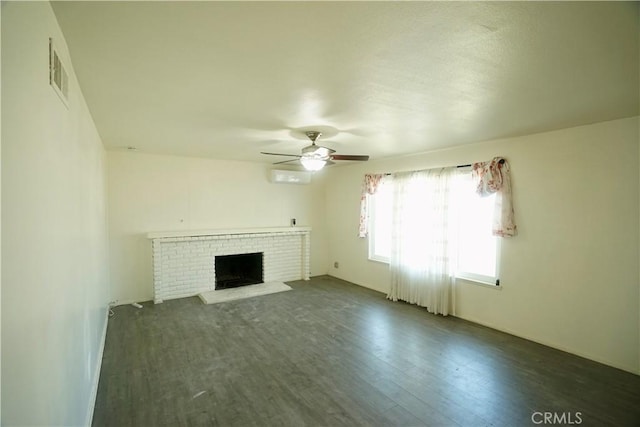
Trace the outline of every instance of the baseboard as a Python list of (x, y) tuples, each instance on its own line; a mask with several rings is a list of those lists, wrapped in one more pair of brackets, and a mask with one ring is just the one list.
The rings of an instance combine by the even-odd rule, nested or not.
[(141, 303), (148, 302), (152, 303), (154, 301), (150, 300), (116, 300), (112, 305), (112, 307), (127, 305), (131, 305), (135, 303)]
[(364, 284), (346, 279), (329, 274), (324, 274), (326, 275), (314, 276), (315, 277), (328, 277), (332, 279), (336, 279), (353, 285), (379, 293), (385, 296), (385, 298), (388, 293), (388, 290), (384, 290), (373, 288)]
[(94, 378), (91, 390), (91, 393), (89, 401), (89, 406), (87, 414), (87, 419), (84, 426), (91, 427), (92, 423), (97, 396), (100, 376), (103, 357), (105, 346), (110, 307), (107, 307), (105, 313), (105, 318), (104, 325), (100, 342), (100, 345), (97, 356), (97, 365), (95, 369)]
[(612, 368), (617, 369), (637, 375), (640, 375), (640, 372), (636, 372), (633, 368), (629, 368), (612, 363), (611, 361), (592, 356), (563, 346), (552, 343), (517, 332), (511, 330), (507, 328), (499, 327), (489, 323), (470, 317), (455, 315), (454, 317), (489, 328), (501, 332), (554, 349), (605, 365)]

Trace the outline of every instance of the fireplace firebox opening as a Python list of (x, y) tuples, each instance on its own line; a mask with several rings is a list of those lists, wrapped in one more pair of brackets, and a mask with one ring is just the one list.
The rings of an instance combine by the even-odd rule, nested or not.
[(263, 282), (263, 257), (264, 253), (259, 253), (239, 254), (220, 256), (214, 256), (215, 270), (215, 290), (219, 290), (261, 283)]

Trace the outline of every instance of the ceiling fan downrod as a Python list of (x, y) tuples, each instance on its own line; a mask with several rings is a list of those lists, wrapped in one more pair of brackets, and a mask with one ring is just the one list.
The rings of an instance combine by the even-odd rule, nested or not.
[(317, 131), (309, 131), (305, 132), (306, 136), (312, 141), (312, 144), (315, 144), (316, 140), (322, 135), (322, 133)]

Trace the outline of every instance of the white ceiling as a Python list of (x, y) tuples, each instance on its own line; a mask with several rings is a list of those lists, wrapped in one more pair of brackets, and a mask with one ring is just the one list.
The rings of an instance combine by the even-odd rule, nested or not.
[(53, 2), (54, 9), (65, 36), (82, 90), (107, 150), (133, 146), (143, 152), (269, 162), (282, 159), (258, 154), (261, 150), (297, 154), (308, 142), (299, 130), (320, 129), (328, 136), (318, 141), (342, 154), (369, 154), (374, 158), (419, 152), (490, 139), (521, 135), (639, 115), (639, 2), (127, 2), (76, 2)]

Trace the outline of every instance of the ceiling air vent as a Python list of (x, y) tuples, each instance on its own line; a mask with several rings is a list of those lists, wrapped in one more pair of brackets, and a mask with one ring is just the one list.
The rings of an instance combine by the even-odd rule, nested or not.
[(50, 84), (55, 91), (66, 106), (68, 106), (68, 75), (60, 59), (60, 58), (51, 38), (49, 38), (49, 76)]

